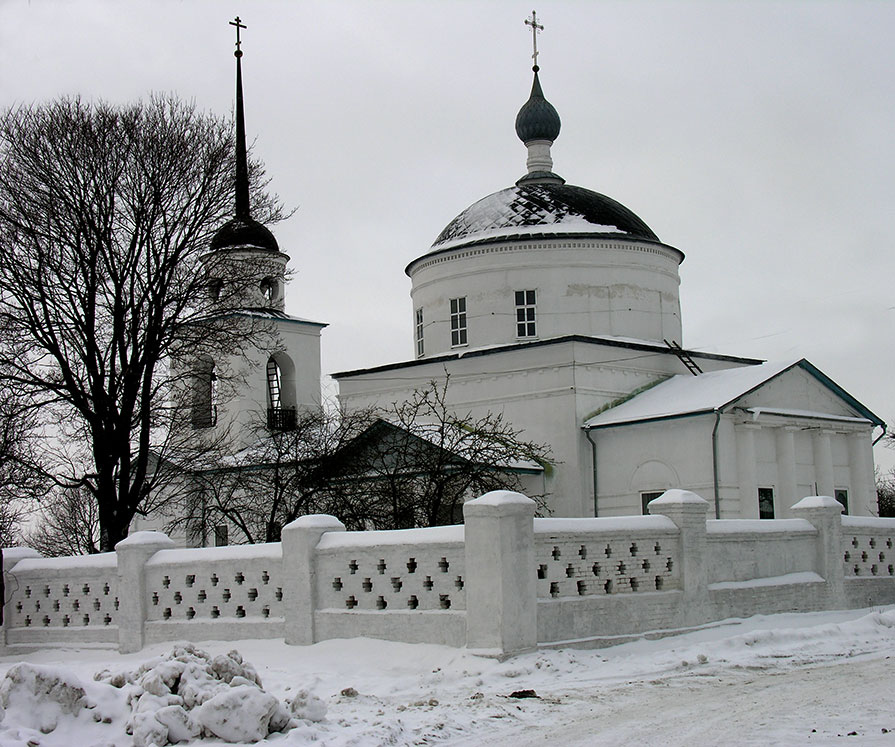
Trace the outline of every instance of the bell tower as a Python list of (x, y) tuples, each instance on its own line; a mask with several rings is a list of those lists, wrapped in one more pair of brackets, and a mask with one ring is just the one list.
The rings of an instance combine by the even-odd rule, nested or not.
[[(241, 31), (247, 28), (238, 17), (229, 23), (236, 28), (236, 118), (234, 198), (234, 216), (221, 226), (212, 238), (209, 251), (202, 257), (209, 295), (222, 314), (236, 315), (260, 332), (252, 345), (227, 360), (198, 360), (194, 388), (201, 396), (194, 397), (193, 427), (204, 428), (228, 429), (237, 449), (258, 439), (262, 430), (279, 431), (293, 429), (300, 409), (320, 407), (320, 330), (327, 325), (290, 316), (285, 311), (286, 269), (289, 258), (281, 249), (272, 232), (251, 214), (242, 71)], [(217, 386), (223, 371), (233, 383), (229, 388)]]

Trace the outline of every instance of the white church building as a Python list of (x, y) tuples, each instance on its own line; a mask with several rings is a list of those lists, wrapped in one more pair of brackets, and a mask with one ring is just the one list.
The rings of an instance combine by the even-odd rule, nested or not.
[[(642, 219), (610, 197), (568, 183), (554, 171), (550, 148), (560, 133), (560, 116), (543, 95), (536, 64), (531, 94), (516, 117), (516, 131), (527, 150), (526, 172), (514, 185), (478, 200), (451, 221), (428, 249), (408, 264), (413, 314), (412, 359), (334, 374), (344, 408), (388, 407), (449, 373), (448, 404), (461, 414), (501, 413), (526, 439), (550, 446), (554, 460), (524, 485), (530, 494), (546, 494), (550, 512), (557, 517), (613, 516), (648, 513), (648, 503), (672, 487), (692, 491), (711, 502), (715, 518), (786, 518), (792, 505), (807, 495), (834, 495), (851, 515), (873, 515), (876, 507), (872, 443), (885, 423), (805, 359), (777, 363), (683, 349), (679, 288), (683, 251), (662, 242)], [(320, 331), (326, 325), (286, 315), (284, 306), (286, 257), (270, 230), (250, 218), (240, 57), (237, 50), (237, 214), (216, 234), (208, 255), (209, 267), (239, 264), (246, 314), (269, 319), (276, 333), (274, 344), (251, 351), (242, 389), (226, 397), (215, 391), (215, 369), (228, 361), (198, 362), (192, 419), (198, 430), (234, 428), (248, 445), (260, 422), (272, 429), (288, 428), (297, 408), (320, 406)]]
[(527, 149), (527, 171), (514, 185), (478, 200), (451, 221), (427, 251), (409, 263), (414, 331), (412, 360), (335, 374), (342, 402), (347, 408), (381, 405), (408, 398), (413, 390), (450, 375), (449, 402), (456, 410), (471, 413), (499, 412), (529, 439), (550, 445), (556, 461), (530, 487), (536, 493), (548, 492), (553, 516), (610, 516), (646, 513), (648, 502), (670, 488), (690, 489), (713, 503), (716, 518), (783, 518), (802, 496), (834, 495), (852, 515), (870, 515), (877, 510), (871, 442), (884, 421), (804, 359), (777, 363), (683, 349), (678, 275), (684, 252), (661, 241), (638, 215), (609, 197), (569, 183), (554, 172), (550, 150), (560, 131), (560, 116), (543, 95), (536, 64), (531, 95), (516, 117), (516, 133)]

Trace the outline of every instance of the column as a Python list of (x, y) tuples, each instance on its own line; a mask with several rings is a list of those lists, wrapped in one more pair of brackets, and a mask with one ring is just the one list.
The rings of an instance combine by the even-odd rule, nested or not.
[(537, 643), (537, 605), (533, 521), (536, 505), (533, 501), (521, 494), (509, 491), (493, 491), (464, 504), (465, 540), (467, 647), (488, 654), (501, 656), (533, 649)]
[(755, 433), (761, 429), (760, 425), (748, 423), (743, 423), (736, 426), (737, 468), (739, 486), (740, 506), (739, 516), (742, 518), (754, 516), (754, 507), (757, 502), (757, 464), (755, 444)]
[(24, 559), (42, 557), (40, 553), (30, 547), (13, 547), (2, 549), (2, 584), (0, 584), (0, 590), (3, 594), (2, 603), (2, 638), (0, 638), (0, 645), (5, 646), (7, 642), (7, 631), (10, 626), (10, 615), (5, 605), (12, 596), (12, 591), (7, 593), (7, 589), (15, 590), (16, 585), (8, 575), (15, 565)]
[(316, 593), (317, 587), (316, 548), (323, 534), (333, 531), (344, 532), (346, 527), (337, 519), (331, 515), (316, 514), (303, 516), (286, 525), (281, 531), (283, 584), (284, 594), (284, 636), (286, 644), (307, 645), (316, 641), (314, 613), (317, 607)]
[(815, 472), (815, 477), (817, 484), (817, 494), (825, 496), (834, 496), (834, 483), (833, 464), (830, 431), (822, 430), (813, 433), (812, 438)]
[(797, 494), (796, 462), (794, 438), (795, 432), (801, 429), (794, 426), (786, 426), (778, 429), (776, 436), (776, 450), (778, 481), (775, 499), (775, 518), (781, 516), (780, 508), (792, 506), (799, 498)]
[(817, 530), (815, 571), (826, 580), (828, 597), (827, 602), (828, 608), (841, 608), (845, 605), (844, 588), (844, 564), (842, 559), (841, 520), (842, 505), (830, 496), (807, 496), (791, 507), (794, 516), (808, 520)]
[(119, 585), (119, 599), (118, 622), (119, 649), (120, 653), (132, 653), (142, 649), (144, 642), (144, 625), (146, 617), (146, 594), (145, 563), (160, 550), (175, 548), (174, 542), (163, 533), (154, 531), (137, 531), (115, 545)]
[(856, 432), (848, 435), (849, 473), (850, 471), (849, 500), (850, 513), (857, 515), (875, 515), (877, 508), (877, 503), (870, 433), (866, 432)]
[(703, 608), (708, 601), (707, 544), (706, 518), (712, 505), (694, 493), (684, 490), (674, 489), (665, 492), (660, 498), (653, 500), (650, 504), (651, 514), (667, 516), (680, 530), (678, 547), (682, 586), (689, 622), (702, 622), (706, 612)]

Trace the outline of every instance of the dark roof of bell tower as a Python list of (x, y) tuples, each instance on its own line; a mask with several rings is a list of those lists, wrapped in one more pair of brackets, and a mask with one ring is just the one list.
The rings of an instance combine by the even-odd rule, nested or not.
[(279, 252), (278, 242), (270, 230), (250, 217), (245, 218), (235, 217), (225, 223), (215, 234), (211, 242), (211, 249), (216, 250), (248, 246), (268, 250), (272, 252)]

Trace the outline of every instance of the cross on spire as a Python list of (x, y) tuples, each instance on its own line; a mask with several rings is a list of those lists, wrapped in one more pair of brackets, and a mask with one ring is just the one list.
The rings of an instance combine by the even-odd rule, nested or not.
[(236, 50), (234, 54), (235, 56), (240, 57), (242, 56), (240, 35), (240, 29), (246, 29), (247, 27), (241, 23), (241, 19), (237, 16), (234, 21), (228, 23), (236, 28)]
[(236, 50), (233, 54), (236, 58), (236, 164), (235, 187), (235, 211), (237, 219), (250, 220), (249, 190), (244, 112), (241, 67), (241, 58), (244, 54), (241, 50), (240, 30), (246, 28), (238, 16), (228, 24), (236, 26)]
[(531, 27), (533, 39), (533, 53), (532, 58), (534, 62), (533, 69), (536, 73), (539, 68), (537, 62), (538, 53), (537, 46), (537, 33), (544, 30), (544, 26), (538, 23), (536, 16), (536, 12), (533, 9), (531, 18), (525, 19), (524, 23)]

